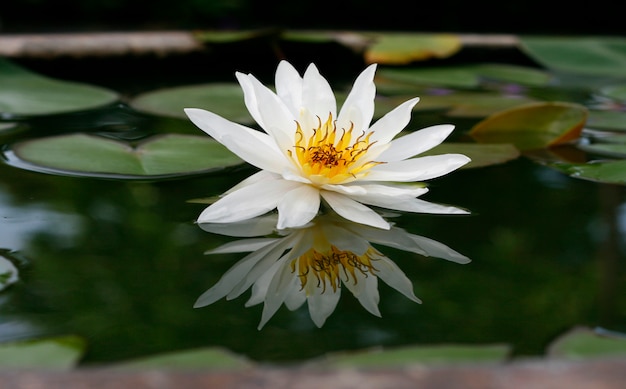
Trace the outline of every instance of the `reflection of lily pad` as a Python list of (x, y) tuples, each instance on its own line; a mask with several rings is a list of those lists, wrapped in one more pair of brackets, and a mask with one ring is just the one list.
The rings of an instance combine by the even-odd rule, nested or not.
[(0, 112), (4, 115), (27, 116), (53, 114), (79, 111), (97, 108), (117, 101), (118, 97), (117, 93), (104, 88), (90, 85), (53, 79), (34, 73), (0, 58)]
[(85, 342), (80, 338), (73, 336), (64, 336), (61, 337), (22, 341), (0, 344), (0, 367), (6, 369), (10, 368), (29, 369), (43, 369), (66, 370), (74, 367), (82, 356), (85, 349)]
[(450, 34), (396, 33), (371, 34), (375, 42), (368, 47), (365, 53), (365, 60), (369, 63), (394, 64), (406, 64), (416, 61), (424, 60), (432, 58), (445, 58), (454, 54), (459, 51), (462, 45), (458, 36)]
[(387, 366), (404, 366), (414, 364), (437, 364), (491, 362), (503, 362), (510, 353), (510, 346), (497, 344), (495, 345), (429, 345), (404, 347), (386, 350), (368, 350), (356, 352), (330, 354), (324, 362), (334, 367), (357, 367), (362, 368)]
[(621, 355), (626, 357), (626, 334), (614, 333), (600, 329), (594, 330), (586, 328), (575, 328), (555, 340), (550, 346), (548, 352), (548, 356), (569, 359), (581, 359), (595, 357), (604, 357)]
[(174, 369), (239, 369), (248, 367), (252, 364), (246, 360), (241, 356), (236, 355), (228, 351), (218, 348), (206, 348), (202, 349), (192, 350), (177, 352), (166, 353), (118, 363), (115, 367), (121, 369), (156, 369), (161, 368)]
[(533, 103), (498, 112), (488, 117), (477, 124), (471, 129), (470, 134), (473, 138), (482, 143), (511, 143), (521, 150), (537, 149), (568, 142), (579, 137), (587, 118), (587, 109), (583, 106), (578, 104), (562, 102), (550, 102), (548, 103)]
[(172, 134), (152, 137), (134, 146), (98, 136), (77, 133), (73, 134), (22, 141), (13, 145), (10, 150), (16, 158), (15, 165), (36, 170), (73, 175), (131, 179), (162, 178), (201, 173), (239, 164), (241, 160), (220, 144), (208, 137)]
[(216, 113), (234, 122), (245, 124), (254, 123), (244, 103), (244, 97), (241, 87), (235, 83), (216, 83), (169, 88), (145, 93), (133, 99), (130, 104), (136, 110), (152, 114), (187, 119), (183, 108), (202, 108)]
[(467, 155), (471, 160), (469, 163), (461, 167), (461, 169), (483, 167), (502, 163), (519, 158), (520, 152), (511, 144), (485, 144), (463, 143), (446, 142), (439, 145), (420, 155), (433, 155), (451, 153), (457, 153)]

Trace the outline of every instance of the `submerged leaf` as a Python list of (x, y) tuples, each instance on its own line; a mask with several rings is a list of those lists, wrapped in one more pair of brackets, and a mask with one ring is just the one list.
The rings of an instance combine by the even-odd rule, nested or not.
[(73, 134), (28, 140), (13, 144), (10, 150), (18, 160), (16, 165), (29, 169), (62, 174), (127, 179), (164, 178), (199, 173), (236, 165), (243, 162), (223, 146), (208, 137), (173, 134), (154, 136), (143, 141), (135, 147), (118, 141), (93, 135), (77, 133)]
[(66, 370), (74, 367), (80, 359), (85, 351), (86, 345), (82, 338), (74, 336), (63, 336), (59, 337), (4, 343), (0, 344), (0, 367), (5, 369), (9, 368), (30, 369), (43, 369)]
[(498, 112), (490, 116), (478, 123), (471, 129), (470, 134), (473, 138), (482, 143), (511, 143), (521, 150), (528, 150), (542, 148), (568, 142), (579, 137), (587, 119), (587, 109), (582, 105), (564, 102), (548, 102), (546, 103), (532, 103)]
[(0, 58), (0, 114), (7, 116), (31, 116), (64, 113), (98, 108), (112, 103), (118, 100), (119, 96), (116, 92), (100, 87), (79, 83), (53, 79), (34, 73), (8, 61)]

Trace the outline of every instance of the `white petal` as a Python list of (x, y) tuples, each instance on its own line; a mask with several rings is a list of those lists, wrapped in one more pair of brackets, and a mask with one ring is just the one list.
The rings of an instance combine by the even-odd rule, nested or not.
[(347, 287), (358, 300), (365, 309), (372, 314), (379, 317), (381, 316), (378, 306), (379, 301), (378, 278), (373, 274), (368, 274), (367, 277), (357, 272), (358, 279), (356, 283), (351, 279), (342, 284)]
[(194, 305), (196, 308), (208, 305), (224, 297), (244, 278), (257, 262), (261, 260), (278, 247), (284, 244), (280, 240), (266, 246), (261, 249), (251, 253), (240, 260), (227, 271), (214, 286), (205, 292), (199, 297)]
[(381, 257), (378, 261), (375, 262), (375, 266), (378, 271), (377, 276), (387, 284), (401, 293), (414, 302), (421, 303), (420, 299), (416, 297), (413, 291), (413, 286), (411, 282), (400, 268), (392, 261), (385, 257)]
[(328, 191), (322, 191), (320, 193), (329, 206), (339, 215), (349, 220), (379, 228), (389, 229), (390, 225), (378, 214), (369, 208), (353, 200), (346, 196), (336, 193)]
[(264, 236), (274, 232), (277, 221), (277, 216), (275, 212), (250, 219), (246, 219), (238, 222), (224, 223), (202, 223), (198, 225), (205, 231), (226, 236), (239, 237), (247, 237)]
[(258, 329), (261, 329), (280, 307), (286, 298), (287, 294), (291, 291), (291, 286), (295, 277), (290, 268), (287, 256), (283, 256), (279, 262), (281, 262), (268, 287), (265, 299), (261, 320)]
[(273, 92), (252, 76), (247, 76), (252, 88), (252, 92), (255, 97), (255, 103), (258, 109), (260, 120), (259, 124), (274, 140), (277, 144), (280, 150), (286, 150), (294, 145), (293, 139), (296, 129), (296, 125), (295, 121), (298, 117), (294, 117), (288, 106)]
[(320, 204), (319, 190), (309, 185), (299, 185), (283, 195), (277, 206), (279, 215), (277, 227), (279, 229), (298, 227), (306, 224), (312, 220), (318, 213)]
[(403, 160), (414, 156), (424, 152), (438, 145), (444, 141), (454, 129), (453, 125), (442, 124), (422, 129), (394, 140), (390, 143), (390, 147), (380, 154), (377, 160), (386, 162)]
[(319, 116), (324, 123), (330, 113), (335, 119), (336, 115), (336, 102), (334, 94), (328, 82), (319, 72), (315, 64), (310, 64), (303, 77), (302, 94), (302, 106), (306, 107), (314, 116)]
[(252, 252), (260, 249), (276, 241), (276, 238), (259, 238), (255, 239), (242, 239), (231, 242), (229, 242), (214, 249), (208, 250), (203, 253), (205, 254), (239, 253), (244, 252)]
[(419, 100), (419, 98), (413, 98), (400, 105), (379, 119), (370, 127), (370, 131), (375, 133), (370, 138), (371, 141), (377, 141), (379, 146), (387, 144), (401, 131), (407, 126), (411, 118), (411, 113), (413, 108)]
[(369, 181), (392, 181), (401, 182), (422, 181), (442, 176), (461, 167), (470, 161), (468, 157), (461, 154), (441, 154), (443, 155), (426, 156), (378, 165), (372, 168), (366, 178)]
[(365, 195), (359, 196), (353, 196), (353, 199), (362, 203), (384, 208), (400, 211), (409, 212), (435, 214), (469, 214), (470, 212), (464, 209), (453, 206), (438, 204), (415, 198), (401, 198), (387, 195), (369, 194)]
[(283, 59), (279, 64), (276, 72), (275, 81), (276, 93), (289, 109), (294, 117), (299, 117), (299, 111), (302, 106), (303, 81), (296, 69), (288, 62)]
[(235, 75), (241, 87), (244, 94), (244, 102), (249, 112), (254, 120), (263, 128), (265, 127), (263, 121), (262, 117), (259, 110), (257, 97), (251, 80), (251, 75), (244, 74), (236, 71)]
[(199, 217), (197, 223), (227, 223), (250, 219), (275, 209), (282, 195), (300, 184), (291, 181), (281, 180), (276, 180), (268, 182), (259, 182), (245, 187), (229, 194), (219, 200), (204, 210)]
[(469, 258), (462, 254), (461, 254), (440, 242), (421, 236), (411, 235), (411, 239), (420, 247), (426, 252), (426, 255), (447, 260), (461, 264), (466, 264), (472, 261)]
[(241, 181), (237, 184), (224, 193), (222, 196), (238, 190), (246, 186), (254, 184), (259, 182), (272, 180), (276, 180), (280, 179), (280, 176), (276, 174), (266, 170), (261, 170), (254, 174)]
[(333, 291), (331, 285), (326, 285), (326, 290), (322, 293), (321, 287), (317, 289), (317, 293), (314, 293), (308, 296), (307, 300), (308, 304), (309, 313), (313, 321), (318, 327), (322, 327), (326, 320), (335, 309), (340, 297), (341, 288), (337, 288), (337, 290)]
[(374, 114), (374, 101), (376, 92), (376, 88), (373, 80), (376, 72), (376, 64), (372, 64), (365, 69), (356, 79), (350, 92), (345, 101), (337, 118), (337, 128), (350, 128), (351, 123), (354, 124), (354, 128), (358, 132), (367, 130)]
[(199, 109), (191, 108), (186, 108), (185, 112), (193, 123), (238, 156), (247, 162), (261, 169), (277, 172), (282, 171), (288, 162), (285, 156), (271, 137), (263, 133), (229, 121), (211, 112)]

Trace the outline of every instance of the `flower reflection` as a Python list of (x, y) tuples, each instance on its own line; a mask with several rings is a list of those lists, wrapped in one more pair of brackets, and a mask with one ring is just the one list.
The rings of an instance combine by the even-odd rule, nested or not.
[[(463, 264), (470, 261), (467, 257), (434, 240), (412, 234), (392, 225), (390, 229), (385, 230), (351, 222), (334, 214), (320, 215), (305, 226), (293, 229), (275, 230), (277, 216), (273, 214), (238, 223), (205, 223), (200, 225), (204, 230), (219, 234), (247, 238), (228, 243), (207, 252), (208, 254), (250, 252), (229, 269), (215, 285), (199, 297), (194, 307), (204, 307), (224, 297), (229, 300), (237, 297), (251, 287), (252, 292), (246, 306), (264, 303), (260, 330), (284, 303), (291, 310), (298, 309), (306, 300), (312, 321), (320, 328), (334, 310), (344, 287), (354, 295), (366, 310), (380, 317), (378, 285), (379, 278), (411, 300), (420, 303), (419, 299), (415, 296), (411, 282), (397, 265), (371, 244), (387, 246), (427, 256), (436, 257)], [(273, 237), (260, 237), (272, 233)]]
[(4, 289), (10, 285), (18, 281), (18, 271), (11, 261), (0, 255), (0, 291)]

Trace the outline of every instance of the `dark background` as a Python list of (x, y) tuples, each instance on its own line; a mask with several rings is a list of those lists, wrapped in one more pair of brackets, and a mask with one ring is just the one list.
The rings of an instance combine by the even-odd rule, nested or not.
[(353, 0), (333, 1), (327, 0), (275, 1), (233, 0), (212, 1), (208, 0), (137, 0), (3, 0), (0, 6), (0, 32), (9, 33), (122, 30), (207, 29), (240, 29), (270, 27), (297, 29), (340, 29), (451, 32), (546, 34), (620, 35), (626, 33), (626, 24), (618, 2), (558, 2), (546, 0), (504, 1), (465, 1), (441, 0), (433, 1)]

